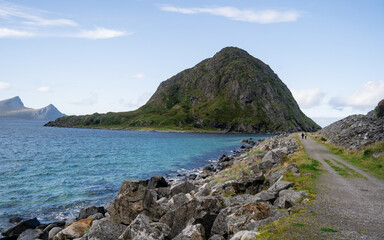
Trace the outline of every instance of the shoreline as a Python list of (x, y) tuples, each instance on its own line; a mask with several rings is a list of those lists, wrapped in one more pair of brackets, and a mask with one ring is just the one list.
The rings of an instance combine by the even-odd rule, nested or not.
[[(254, 149), (262, 142), (270, 141), (275, 138), (281, 136), (282, 135), (271, 137), (255, 142), (251, 139), (243, 139), (244, 145), (238, 149), (234, 150), (232, 155), (228, 156), (224, 155), (218, 159), (208, 165), (203, 166), (197, 171), (193, 172), (193, 170), (190, 172), (179, 176), (179, 179), (171, 179), (165, 180), (162, 176), (153, 177), (149, 180), (142, 181), (138, 180), (127, 180), (122, 183), (122, 189), (125, 184), (140, 184), (137, 186), (143, 186), (155, 181), (155, 185), (159, 183), (165, 185), (155, 187), (151, 189), (149, 189), (150, 195), (154, 196), (157, 203), (154, 205), (163, 207), (168, 208), (167, 213), (174, 208), (172, 207), (169, 209), (169, 204), (175, 205), (177, 200), (173, 197), (180, 196), (187, 196), (184, 200), (191, 201), (194, 199), (199, 202), (201, 199), (199, 197), (206, 198), (212, 195), (210, 198), (217, 195), (213, 194), (214, 190), (210, 190), (211, 194), (207, 194), (206, 186), (214, 183), (213, 179), (218, 175), (222, 174), (224, 169), (228, 169), (234, 164), (239, 161), (248, 161), (247, 153)], [(76, 219), (69, 219), (65, 222), (47, 222), (47, 224), (41, 224), (39, 221), (40, 231), (45, 230), (43, 231), (46, 235), (51, 229), (47, 229), (49, 226), (56, 225), (64, 231), (63, 229), (71, 226), (77, 222), (81, 222), (83, 218), (79, 216), (85, 211), (90, 211), (96, 207), (93, 206), (81, 209), (79, 215)], [(101, 221), (114, 215), (113, 205), (116, 205), (117, 197), (112, 203), (101, 207), (104, 212), (101, 216), (99, 212), (93, 212), (95, 216), (91, 217), (92, 221)], [(169, 189), (165, 192), (171, 191), (176, 188), (178, 189), (182, 185), (182, 189), (180, 193), (175, 192), (174, 194), (169, 193), (165, 193), (167, 196), (162, 196), (163, 193), (158, 191), (157, 189)], [(249, 193), (247, 196), (248, 189), (241, 190), (237, 189), (238, 190), (229, 190), (234, 192), (241, 191), (237, 194), (245, 194), (248, 199)], [(229, 181), (229, 185), (230, 189), (239, 188), (234, 185), (233, 181)], [(264, 157), (265, 154), (256, 154), (257, 158)], [(267, 185), (270, 187), (273, 185), (271, 179)], [(276, 215), (278, 213), (273, 209), (273, 214), (270, 212), (269, 214)], [(127, 222), (123, 222), (123, 226), (127, 226), (130, 224)], [(264, 187), (264, 181), (257, 183)], [(222, 193), (217, 196), (223, 196), (227, 193)], [(4, 233), (9, 233), (11, 229), (9, 229)], [(154, 218), (154, 221), (159, 220), (159, 218)], [(280, 179), (276, 179), (273, 181), (280, 181)], [(145, 188), (144, 188), (143, 191), (149, 191)], [(90, 215), (88, 215), (86, 219), (89, 219)], [(283, 215), (278, 214), (279, 218)], [(219, 200), (225, 202), (228, 200)], [(121, 188), (119, 195), (119, 197), (122, 190)], [(172, 225), (172, 223), (168, 223), (168, 225)], [(186, 186), (188, 186), (186, 191), (185, 188)], [(254, 194), (258, 192), (257, 191), (252, 193)], [(80, 238), (83, 239), (89, 239), (87, 238)], [(150, 208), (148, 211), (152, 211)], [(117, 220), (118, 223), (121, 220)], [(131, 239), (129, 238), (123, 238), (126, 239)], [(166, 194), (171, 194), (170, 196)], [(259, 202), (260, 199), (256, 201)], [(269, 209), (272, 207), (268, 207)], [(254, 180), (250, 181), (253, 182)], [(214, 184), (217, 185), (221, 184)], [(168, 202), (171, 201), (172, 203)]]

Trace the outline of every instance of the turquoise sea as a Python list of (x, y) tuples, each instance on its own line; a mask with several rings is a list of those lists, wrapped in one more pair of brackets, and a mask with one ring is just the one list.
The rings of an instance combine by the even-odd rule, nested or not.
[(241, 145), (241, 139), (247, 138), (262, 139), (268, 135), (220, 134), (172, 133), (84, 129), (54, 128), (43, 127), (44, 122), (4, 121), (0, 121), (0, 231), (10, 227), (9, 218), (13, 216), (20, 216), (24, 218), (36, 217), (43, 222), (67, 219), (75, 216), (82, 207), (93, 205), (105, 205), (111, 202), (119, 190), (122, 181), (129, 179), (148, 179), (152, 176), (167, 174), (169, 179), (176, 178), (177, 174), (182, 174), (197, 170), (213, 161), (217, 160), (222, 154), (231, 154), (231, 150), (238, 149)]

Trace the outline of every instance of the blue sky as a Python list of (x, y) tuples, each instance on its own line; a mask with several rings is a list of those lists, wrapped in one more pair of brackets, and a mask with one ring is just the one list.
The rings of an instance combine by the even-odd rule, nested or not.
[(175, 1), (115, 0), (109, 1), (87, 0), (69, 0), (63, 1), (41, 0), (28, 1), (24, 0), (6, 1), (0, 0), (0, 100), (20, 96), (27, 107), (39, 108), (52, 103), (65, 114), (91, 114), (95, 112), (123, 111), (134, 110), (146, 102), (161, 82), (211, 56), (226, 46), (238, 46), (269, 65), (289, 88), (306, 114), (322, 125), (352, 114), (369, 112), (384, 96), (384, 0), (350, 1), (291, 1), (287, 0), (217, 1)]

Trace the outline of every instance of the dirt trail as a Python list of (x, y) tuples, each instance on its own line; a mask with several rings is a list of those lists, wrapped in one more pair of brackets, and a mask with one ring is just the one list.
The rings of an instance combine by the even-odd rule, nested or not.
[[(325, 173), (320, 177), (318, 187), (319, 192), (312, 206), (309, 207), (312, 216), (309, 223), (311, 230), (323, 228), (323, 230), (310, 234), (312, 239), (315, 235), (317, 239), (384, 239), (384, 181), (377, 179), (348, 163), (329, 153), (326, 148), (308, 137), (308, 138), (301, 141), (310, 157), (321, 162), (328, 173)], [(323, 160), (329, 160), (340, 166), (337, 162), (343, 163), (368, 179), (352, 178), (348, 178), (341, 176)], [(304, 229), (300, 239), (307, 239), (305, 232), (310, 229)], [(323, 231), (327, 227), (330, 231)], [(331, 232), (335, 230), (338, 232)]]

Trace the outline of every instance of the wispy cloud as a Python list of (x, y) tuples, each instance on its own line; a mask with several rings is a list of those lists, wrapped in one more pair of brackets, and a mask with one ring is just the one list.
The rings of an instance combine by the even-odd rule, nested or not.
[(124, 36), (125, 35), (129, 35), (133, 33), (127, 33), (123, 31), (120, 31), (98, 27), (94, 30), (84, 30), (77, 35), (75, 36), (79, 38), (94, 39), (106, 39)]
[(341, 110), (346, 107), (350, 107), (361, 110), (367, 110), (372, 109), (376, 106), (378, 102), (384, 98), (384, 81), (369, 81), (360, 88), (358, 89), (349, 96), (345, 97), (335, 97), (329, 100), (329, 104), (335, 108)]
[(98, 100), (98, 94), (94, 93), (90, 93), (90, 96), (81, 100), (74, 102), (73, 102), (70, 104), (85, 106), (91, 106), (97, 104)]
[(75, 21), (67, 19), (53, 19), (45, 18), (39, 15), (39, 11), (26, 8), (16, 5), (8, 3), (1, 1), (0, 4), (0, 18), (17, 21), (23, 24), (29, 25), (44, 26), (76, 26), (78, 25)]
[(325, 95), (325, 93), (319, 89), (317, 88), (313, 89), (299, 90), (292, 90), (292, 93), (294, 97), (297, 101), (300, 107), (305, 108), (311, 108), (315, 106), (320, 105)]
[(142, 73), (138, 73), (134, 75), (133, 78), (138, 79), (142, 79), (146, 76)]
[(49, 92), (51, 89), (48, 87), (45, 86), (35, 89), (40, 92)]
[(22, 38), (33, 37), (34, 35), (34, 33), (26, 31), (23, 31), (6, 28), (0, 28), (0, 38)]
[(10, 84), (5, 82), (0, 82), (0, 90), (2, 90), (6, 89), (10, 87)]
[(233, 7), (223, 7), (201, 8), (187, 8), (177, 7), (170, 5), (164, 5), (159, 8), (164, 11), (180, 13), (185, 14), (200, 14), (202, 13), (225, 17), (233, 20), (240, 21), (257, 23), (264, 24), (271, 23), (288, 22), (292, 22), (296, 21), (300, 17), (300, 13), (298, 11), (294, 10), (285, 11), (269, 10), (256, 11), (251, 9), (240, 9)]

